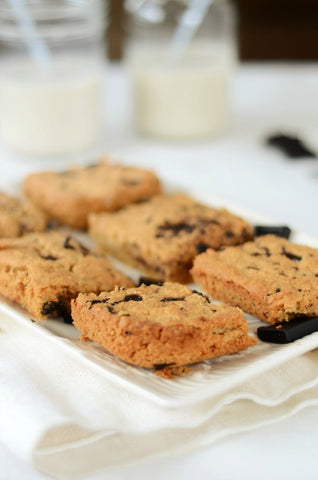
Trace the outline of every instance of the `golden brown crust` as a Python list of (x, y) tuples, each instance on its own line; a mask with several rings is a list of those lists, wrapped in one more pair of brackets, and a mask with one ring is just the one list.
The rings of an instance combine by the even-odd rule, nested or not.
[(318, 315), (318, 250), (306, 246), (293, 244), (287, 240), (270, 235), (257, 238), (241, 246), (227, 248), (219, 252), (210, 250), (196, 257), (192, 271), (193, 277), (211, 297), (241, 308), (245, 311), (271, 324), (289, 320), (301, 315), (308, 316)]
[(89, 216), (89, 232), (103, 250), (125, 262), (139, 269), (154, 279), (176, 281), (183, 283), (191, 282), (190, 270), (194, 256), (208, 247), (219, 248), (225, 245), (235, 245), (251, 239), (253, 235), (253, 229), (249, 223), (223, 209), (215, 209), (199, 203), (187, 195), (179, 194), (172, 195), (159, 195), (141, 204), (128, 206), (120, 211), (109, 214), (93, 214)]
[(80, 167), (67, 170), (63, 172), (46, 172), (34, 173), (26, 177), (23, 184), (24, 194), (53, 218), (64, 224), (68, 225), (74, 228), (83, 229), (87, 228), (87, 217), (89, 213), (116, 210), (127, 204), (147, 199), (152, 196), (161, 192), (161, 187), (158, 178), (152, 171), (148, 170), (109, 163), (105, 159), (99, 163), (86, 167)]
[(47, 317), (68, 316), (70, 312), (70, 300), (80, 292), (99, 292), (113, 289), (115, 285), (123, 285), (132, 286), (133, 284), (125, 275), (114, 269), (106, 257), (89, 250), (74, 238), (64, 233), (54, 231), (45, 233), (29, 234), (17, 239), (6, 239), (0, 240), (0, 293), (6, 297), (20, 304), (38, 319)]
[(239, 309), (226, 306), (211, 304), (207, 297), (178, 283), (167, 282), (162, 285), (141, 286), (127, 289), (119, 289), (98, 295), (91, 295), (80, 294), (72, 303), (72, 316), (74, 325), (80, 330), (83, 339), (90, 339), (101, 345), (119, 358), (131, 364), (156, 370), (167, 376), (174, 372), (180, 371), (179, 367), (243, 350), (255, 343), (254, 339), (248, 336), (248, 325)]

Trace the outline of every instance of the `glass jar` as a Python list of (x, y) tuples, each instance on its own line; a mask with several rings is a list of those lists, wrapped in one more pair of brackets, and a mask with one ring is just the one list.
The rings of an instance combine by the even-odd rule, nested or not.
[(104, 57), (103, 44), (105, 25), (104, 1), (100, 0), (40, 0), (10, 1), (0, 0), (0, 132), (3, 142), (17, 152), (38, 156), (49, 156), (69, 154), (89, 149), (98, 142), (102, 125), (101, 102), (102, 89), (101, 84)]
[(134, 0), (126, 0), (125, 5), (127, 16), (127, 37), (126, 56), (132, 80), (133, 102), (133, 119), (136, 130), (140, 133), (156, 137), (174, 139), (186, 139), (212, 137), (225, 132), (229, 124), (231, 100), (231, 82), (237, 58), (236, 25), (236, 13), (231, 3), (226, 0), (153, 0), (144, 1)]

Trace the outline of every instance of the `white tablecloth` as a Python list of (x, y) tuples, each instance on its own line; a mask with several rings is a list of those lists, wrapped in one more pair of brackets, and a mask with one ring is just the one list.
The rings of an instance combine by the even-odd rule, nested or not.
[[(174, 181), (185, 187), (191, 187), (195, 183), (204, 192), (228, 199), (237, 204), (312, 235), (318, 237), (317, 207), (318, 203), (318, 160), (288, 160), (278, 152), (264, 145), (264, 138), (272, 132), (283, 131), (300, 135), (308, 144), (318, 152), (318, 141), (316, 133), (318, 125), (318, 65), (292, 65), (254, 65), (241, 67), (237, 76), (233, 119), (230, 131), (223, 137), (211, 141), (184, 143), (166, 143), (137, 137), (132, 130), (129, 88), (121, 66), (108, 68), (106, 82), (106, 123), (104, 143), (104, 151), (129, 163), (155, 168), (163, 180)], [(135, 478), (144, 479), (200, 478), (235, 479), (292, 479), (317, 480), (317, 470), (314, 450), (318, 439), (318, 409), (310, 407), (287, 420), (248, 433), (240, 434), (205, 449), (196, 450), (177, 456), (148, 460), (129, 467), (120, 467), (110, 471), (85, 477), (90, 480)], [(0, 479), (41, 480), (46, 478), (28, 466), (4, 445), (0, 445)], [(0, 187), (6, 187), (17, 181), (30, 171), (47, 168), (50, 163), (17, 160), (4, 150), (1, 156), (1, 172)]]

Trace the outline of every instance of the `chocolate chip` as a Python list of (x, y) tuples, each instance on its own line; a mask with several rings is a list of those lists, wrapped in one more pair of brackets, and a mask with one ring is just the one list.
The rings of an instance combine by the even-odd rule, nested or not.
[(255, 257), (264, 255), (268, 257), (272, 256), (270, 251), (267, 247), (263, 247), (262, 245), (261, 249), (265, 252), (264, 253), (258, 252), (251, 253), (250, 255)]
[(154, 368), (155, 371), (161, 370), (163, 369), (174, 365), (174, 363), (163, 363), (161, 364), (154, 364), (153, 368)]
[(302, 257), (291, 253), (285, 250), (284, 246), (281, 253), (281, 254), (285, 256), (289, 259), (295, 261), (299, 261), (303, 258)]
[(126, 330), (124, 331), (124, 335), (128, 335), (126, 336), (132, 335), (132, 333), (130, 331)]
[(228, 238), (232, 238), (234, 237), (234, 233), (231, 231), (226, 231), (225, 233), (225, 237)]
[(99, 299), (91, 300), (86, 303), (89, 303), (90, 305), (90, 309), (92, 305), (97, 304), (103, 304), (108, 302), (109, 300), (109, 298), (104, 298), (106, 299)]
[(173, 224), (169, 222), (166, 222), (165, 224), (158, 226), (157, 231), (156, 238), (160, 238), (164, 236), (164, 232), (172, 233), (171, 234), (172, 236), (176, 236), (180, 233), (182, 232), (191, 233), (194, 229), (195, 227), (185, 222), (181, 222)]
[[(78, 247), (83, 255), (86, 256), (88, 253), (89, 255), (89, 249), (76, 240), (71, 236), (67, 236), (64, 241), (63, 246), (63, 248), (67, 249), (76, 250), (77, 248)], [(73, 241), (75, 245), (72, 245), (71, 242)]]
[(192, 289), (192, 291), (193, 293), (198, 295), (206, 299), (208, 303), (212, 303), (211, 302), (208, 296), (197, 290), (196, 289)]
[(141, 286), (143, 284), (147, 286), (148, 286), (153, 284), (161, 286), (163, 285), (163, 282), (155, 279), (149, 278), (151, 277), (147, 277), (141, 276), (143, 277), (140, 277), (138, 282), (138, 286)]
[(52, 316), (56, 317), (61, 316), (65, 318), (69, 315), (69, 312), (65, 300), (60, 300), (56, 301), (51, 301), (45, 302), (42, 306), (41, 310), (41, 314), (47, 316)]
[(122, 302), (135, 301), (141, 301), (143, 300), (142, 296), (141, 296), (137, 294), (129, 294), (131, 295), (126, 295), (122, 301)]
[(281, 289), (279, 288), (275, 288), (277, 289), (273, 292), (267, 294), (267, 296), (270, 296), (277, 293), (281, 292)]
[(270, 146), (277, 148), (289, 158), (293, 159), (304, 158), (317, 158), (317, 155), (313, 152), (304, 144), (302, 140), (294, 136), (283, 134), (275, 134), (267, 138), (266, 143)]
[(63, 246), (63, 248), (68, 249), (76, 250), (75, 249), (75, 247), (69, 243), (73, 240), (73, 237), (69, 236), (67, 236), (64, 241)]
[(200, 244), (196, 245), (196, 250), (198, 254), (202, 253), (206, 251), (208, 247), (209, 246), (204, 243), (198, 243)]
[(141, 301), (143, 300), (142, 296), (141, 296), (137, 294), (128, 294), (121, 300), (116, 301), (111, 304), (112, 305), (116, 305), (121, 303), (125, 303), (131, 301)]
[(267, 226), (262, 225), (258, 225), (254, 227), (254, 235), (257, 236), (262, 236), (267, 234), (271, 234), (275, 235), (279, 237), (288, 239), (289, 238), (291, 233), (291, 229), (287, 226), (273, 226), (265, 225)]
[(47, 255), (47, 256), (40, 255), (41, 258), (45, 260), (47, 260), (56, 261), (57, 259), (58, 258), (51, 255)]
[(162, 302), (179, 301), (184, 301), (185, 299), (185, 297), (165, 297), (160, 300)]

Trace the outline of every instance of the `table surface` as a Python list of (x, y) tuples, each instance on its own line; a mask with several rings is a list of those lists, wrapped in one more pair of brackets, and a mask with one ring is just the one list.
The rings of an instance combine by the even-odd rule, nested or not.
[[(228, 133), (218, 138), (198, 142), (166, 142), (140, 137), (133, 131), (130, 87), (122, 65), (110, 66), (106, 69), (105, 82), (105, 130), (102, 147), (104, 152), (132, 164), (154, 168), (164, 181), (174, 181), (182, 187), (188, 188), (195, 183), (205, 193), (230, 200), (234, 204), (268, 217), (276, 223), (283, 223), (318, 238), (317, 208), (318, 204), (318, 159), (291, 160), (265, 144), (266, 137), (272, 133), (283, 132), (300, 136), (312, 149), (318, 152), (318, 64), (264, 64), (241, 65), (237, 73), (233, 98), (233, 117)], [(317, 480), (318, 470), (315, 457), (318, 440), (318, 408), (308, 408), (289, 419), (249, 432), (237, 435), (204, 449), (192, 451), (182, 455), (149, 460), (130, 467), (123, 467), (91, 476), (84, 480), (155, 479), (195, 478), (223, 480), (239, 479), (278, 480)], [(0, 181), (0, 187), (4, 187), (30, 171), (46, 169), (51, 162), (18, 158), (1, 148), (2, 175)], [(0, 480), (42, 480), (46, 478), (19, 459), (3, 445), (0, 445)]]

